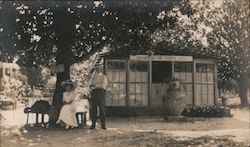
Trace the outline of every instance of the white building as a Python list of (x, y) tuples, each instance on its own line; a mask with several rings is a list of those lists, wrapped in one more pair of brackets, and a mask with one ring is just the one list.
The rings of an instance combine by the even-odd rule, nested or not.
[(13, 77), (13, 75), (18, 73), (20, 69), (19, 65), (15, 63), (11, 63), (3, 62), (0, 61), (0, 91), (3, 91), (4, 86), (5, 82), (10, 78), (8, 77)]

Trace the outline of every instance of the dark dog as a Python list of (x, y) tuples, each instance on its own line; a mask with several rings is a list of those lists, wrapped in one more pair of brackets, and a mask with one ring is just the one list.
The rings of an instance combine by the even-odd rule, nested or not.
[(29, 113), (36, 113), (36, 123), (38, 123), (38, 118), (39, 114), (42, 114), (42, 123), (44, 123), (44, 114), (49, 114), (50, 106), (48, 102), (43, 100), (38, 100), (40, 101), (36, 101), (31, 107), (31, 108), (28, 107), (24, 109), (24, 113), (26, 114), (26, 112), (28, 116), (27, 117), (27, 125), (28, 123)]

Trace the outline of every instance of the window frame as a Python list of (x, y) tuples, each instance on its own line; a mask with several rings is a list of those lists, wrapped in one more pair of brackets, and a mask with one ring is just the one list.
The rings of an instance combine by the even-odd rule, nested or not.
[[(111, 84), (119, 84), (119, 91), (123, 91), (121, 89), (121, 84), (124, 84), (125, 92), (124, 90), (125, 95), (124, 100), (121, 100), (125, 102), (121, 104), (120, 104), (114, 103), (114, 102), (113, 98), (112, 101), (109, 103), (111, 104), (106, 106), (127, 106), (127, 99), (126, 101), (127, 97), (127, 60), (125, 59), (105, 59), (105, 73), (107, 74), (108, 82), (108, 87), (110, 83)], [(119, 70), (115, 71), (116, 70), (109, 70), (108, 66), (108, 62), (121, 62), (125, 64), (125, 68), (122, 70), (120, 70), (120, 67)], [(119, 79), (118, 83), (117, 81), (110, 81), (108, 77), (108, 73), (111, 71), (112, 73), (119, 73)], [(125, 72), (125, 79), (124, 81), (120, 81), (121, 77), (120, 71), (121, 72)], [(121, 97), (118, 98), (118, 103), (121, 99)], [(106, 104), (108, 100), (106, 97)], [(113, 74), (112, 75), (112, 80), (113, 78)]]
[[(128, 68), (129, 77), (128, 80), (128, 106), (144, 107), (147, 106), (148, 108), (149, 104), (150, 95), (149, 88), (149, 83), (150, 79), (149, 75), (150, 69), (150, 60), (148, 61), (133, 60), (129, 60), (128, 65), (129, 65)], [(141, 81), (137, 81), (137, 80), (138, 79), (134, 79), (136, 80), (131, 82), (130, 79), (131, 81), (131, 72), (132, 74), (131, 67), (131, 63), (133, 62), (137, 62), (138, 65), (138, 62), (143, 62), (147, 64), (147, 70), (142, 72), (146, 72), (147, 74), (147, 81), (143, 81), (142, 79), (142, 75), (139, 77), (141, 77)], [(140, 95), (141, 99), (141, 105), (136, 104), (134, 105), (133, 105), (129, 102), (131, 101), (130, 98), (132, 94), (136, 96), (139, 95)], [(142, 90), (140, 91), (142, 92), (138, 93), (136, 91), (137, 84), (141, 85), (140, 86), (140, 88), (143, 89), (143, 86), (146, 85), (147, 93), (143, 93)], [(134, 85), (135, 88), (134, 92), (135, 91), (134, 93), (131, 93), (130, 85)], [(143, 96), (144, 96), (147, 95), (147, 99), (144, 101), (146, 102), (144, 105), (143, 100)], [(138, 71), (136, 71), (135, 74), (136, 74), (135, 77), (136, 78), (137, 76)], [(136, 102), (136, 98), (135, 96), (135, 100)]]

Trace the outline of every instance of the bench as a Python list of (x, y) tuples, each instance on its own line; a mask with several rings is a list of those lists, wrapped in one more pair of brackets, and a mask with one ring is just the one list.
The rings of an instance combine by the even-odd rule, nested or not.
[(85, 112), (76, 112), (76, 115), (75, 113), (77, 121), (79, 127), (81, 124), (82, 126), (86, 126), (87, 118), (86, 116), (87, 114), (86, 110)]
[(42, 116), (41, 121), (41, 123), (44, 123), (44, 115), (46, 114), (50, 114), (48, 113), (44, 113), (32, 112), (30, 107), (26, 107), (24, 110), (24, 113), (27, 114), (26, 125), (28, 124), (29, 120), (29, 114), (31, 113), (35, 113), (36, 115), (36, 124), (40, 123), (39, 122), (38, 119), (39, 121), (39, 114), (43, 115)]
[[(42, 125), (44, 122), (44, 115), (47, 114), (49, 115), (49, 113), (44, 113), (32, 112), (30, 107), (28, 107), (24, 109), (24, 113), (27, 114), (26, 125), (29, 123), (29, 114), (32, 113), (36, 113), (36, 124), (40, 123), (39, 122), (39, 114), (43, 115), (42, 116), (41, 121)], [(87, 118), (86, 114), (87, 116), (87, 112), (86, 111), (84, 112), (76, 112), (75, 117), (76, 115), (76, 119), (79, 126), (82, 125), (82, 126), (86, 125)]]

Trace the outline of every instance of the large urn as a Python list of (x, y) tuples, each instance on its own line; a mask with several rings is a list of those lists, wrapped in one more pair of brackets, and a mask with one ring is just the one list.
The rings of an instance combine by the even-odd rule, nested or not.
[(174, 79), (174, 80), (169, 81), (169, 89), (168, 89), (166, 94), (163, 96), (163, 100), (164, 110), (165, 116), (163, 117), (172, 116), (176, 116), (180, 115), (183, 111), (185, 107), (185, 94), (184, 94), (180, 80), (178, 80)]

